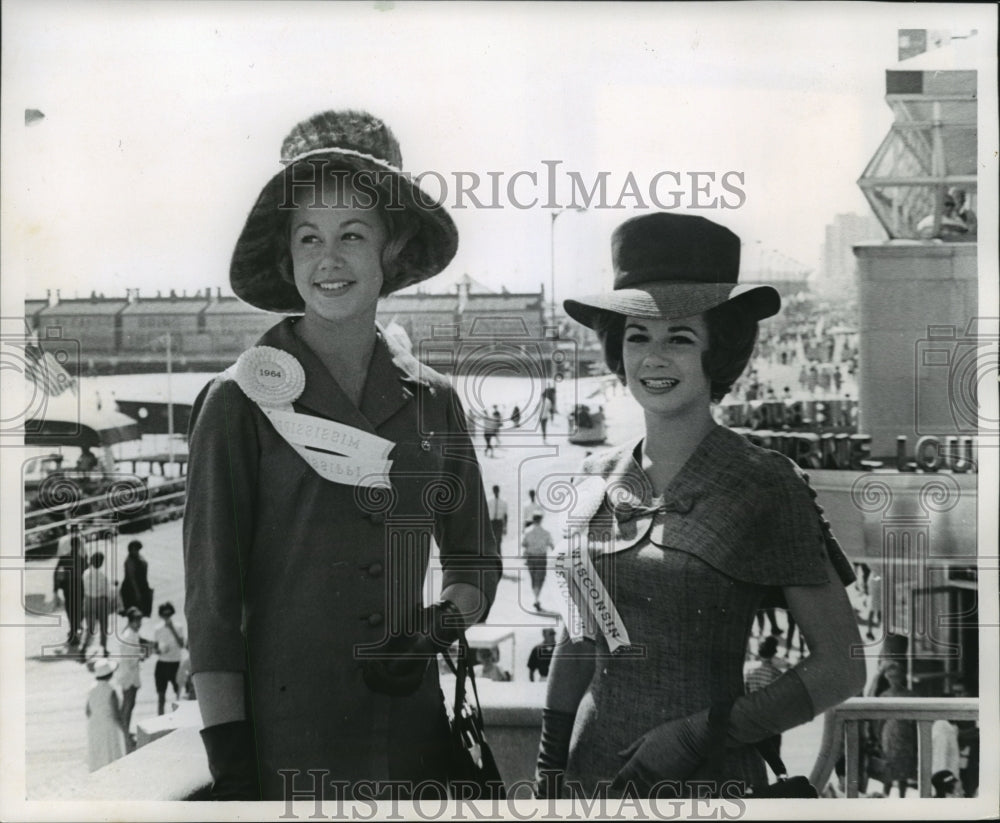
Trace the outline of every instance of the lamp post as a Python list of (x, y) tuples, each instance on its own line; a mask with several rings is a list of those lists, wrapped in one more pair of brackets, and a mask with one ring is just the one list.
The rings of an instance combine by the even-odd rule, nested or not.
[[(557, 329), (555, 289), (555, 249), (554, 236), (556, 219), (561, 215), (571, 211), (582, 212), (586, 211), (585, 207), (579, 206), (568, 206), (556, 210), (550, 213), (550, 290), (551, 312), (551, 321), (553, 329)], [(554, 334), (558, 335), (557, 330)]]

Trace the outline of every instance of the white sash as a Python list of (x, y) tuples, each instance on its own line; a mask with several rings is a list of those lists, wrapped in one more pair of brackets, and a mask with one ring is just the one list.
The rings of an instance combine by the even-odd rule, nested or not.
[(314, 471), (328, 481), (345, 485), (371, 487), (387, 487), (392, 463), (388, 456), (395, 444), (391, 441), (342, 423), (294, 411), (292, 402), (300, 396), (305, 384), (304, 371), (295, 357), (289, 353), (272, 347), (258, 346), (245, 351), (226, 373), (232, 376), (248, 398), (255, 402), (277, 431)]
[(566, 535), (566, 548), (557, 554), (554, 565), (556, 573), (565, 581), (567, 589), (567, 605), (565, 621), (570, 638), (576, 640), (602, 632), (612, 653), (631, 645), (629, 635), (622, 619), (591, 560), (588, 542), (589, 522), (600, 507), (604, 497), (605, 483), (602, 478), (595, 476), (585, 480), (577, 487), (578, 499), (582, 498), (584, 503), (579, 525), (569, 528)]

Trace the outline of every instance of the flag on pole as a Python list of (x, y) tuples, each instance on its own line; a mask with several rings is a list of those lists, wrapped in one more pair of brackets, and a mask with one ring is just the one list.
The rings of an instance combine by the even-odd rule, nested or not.
[(28, 379), (44, 393), (49, 396), (58, 396), (68, 390), (77, 391), (77, 381), (58, 361), (52, 354), (43, 350), (37, 344), (29, 343), (24, 346), (26, 358), (25, 372)]

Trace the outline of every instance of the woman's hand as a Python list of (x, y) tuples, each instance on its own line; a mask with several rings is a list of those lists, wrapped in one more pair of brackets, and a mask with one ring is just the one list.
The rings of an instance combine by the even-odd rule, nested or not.
[(374, 692), (394, 696), (407, 696), (417, 691), (423, 681), (429, 662), (439, 653), (447, 650), (458, 637), (462, 623), (462, 617), (454, 603), (443, 599), (423, 611), (420, 618), (421, 631), (411, 635), (398, 635), (390, 637), (384, 645), (380, 656), (365, 661), (362, 668), (364, 683)]
[(666, 722), (647, 732), (618, 755), (627, 760), (614, 778), (611, 789), (622, 790), (629, 781), (642, 792), (646, 792), (657, 782), (666, 780), (681, 781), (691, 776), (710, 754), (711, 738), (708, 717), (710, 710), (706, 709), (696, 714)]

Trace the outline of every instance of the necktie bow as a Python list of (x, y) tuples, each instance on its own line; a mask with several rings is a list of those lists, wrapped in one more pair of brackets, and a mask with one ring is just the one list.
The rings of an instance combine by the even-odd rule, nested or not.
[(690, 512), (694, 505), (694, 497), (690, 495), (678, 494), (665, 496), (661, 499), (655, 499), (648, 505), (625, 500), (619, 501), (612, 506), (612, 510), (617, 521), (621, 524), (643, 516), (672, 512), (683, 514)]

